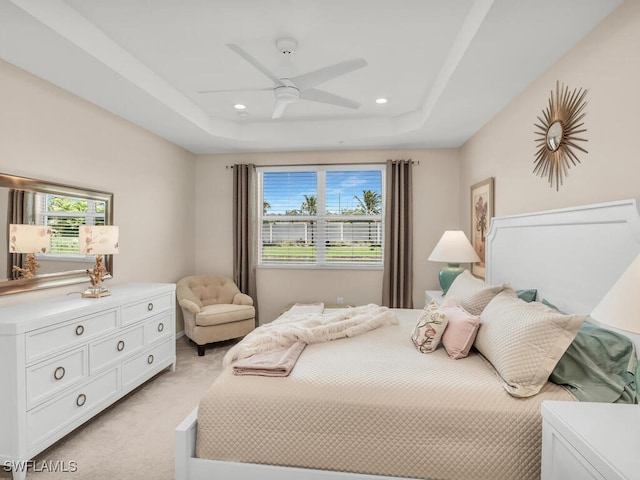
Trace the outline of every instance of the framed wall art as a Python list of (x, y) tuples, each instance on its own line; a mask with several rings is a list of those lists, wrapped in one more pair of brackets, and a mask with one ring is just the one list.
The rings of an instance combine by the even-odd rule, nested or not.
[(482, 261), (471, 264), (471, 271), (474, 276), (485, 279), (485, 245), (486, 235), (490, 224), (490, 220), (494, 215), (494, 178), (491, 177), (487, 179), (472, 185), (470, 190), (471, 210), (471, 242), (474, 249)]

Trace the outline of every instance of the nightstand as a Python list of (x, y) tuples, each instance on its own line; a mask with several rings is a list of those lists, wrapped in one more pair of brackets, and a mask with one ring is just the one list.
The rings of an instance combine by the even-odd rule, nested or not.
[(439, 305), (443, 302), (443, 298), (444, 296), (442, 291), (440, 290), (426, 290), (425, 293), (425, 306), (429, 304), (431, 300), (433, 300)]
[(542, 480), (584, 480), (588, 479), (609, 480), (630, 480), (639, 476), (640, 467), (640, 406), (636, 405), (576, 402), (544, 401), (542, 405), (543, 429), (542, 452)]

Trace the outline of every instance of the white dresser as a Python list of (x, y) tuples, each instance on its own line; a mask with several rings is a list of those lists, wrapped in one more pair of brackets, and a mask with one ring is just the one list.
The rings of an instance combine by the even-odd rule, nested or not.
[(17, 462), (29, 460), (59, 439), (138, 386), (175, 362), (175, 284), (126, 284), (113, 287), (111, 296), (96, 299), (80, 298), (80, 294), (0, 308), (0, 469), (11, 467), (14, 479), (23, 479), (26, 472)]
[(630, 480), (640, 478), (640, 407), (635, 405), (581, 402), (544, 401), (541, 408), (543, 419), (542, 473), (542, 480)]

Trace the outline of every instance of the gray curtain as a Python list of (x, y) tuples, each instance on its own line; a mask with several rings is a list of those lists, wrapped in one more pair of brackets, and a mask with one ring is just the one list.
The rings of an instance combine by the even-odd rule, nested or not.
[(252, 297), (256, 311), (256, 327), (259, 323), (258, 314), (258, 302), (256, 278), (257, 250), (255, 199), (256, 188), (255, 183), (256, 174), (254, 164), (234, 164), (233, 170), (233, 279), (242, 292)]
[(386, 170), (385, 242), (382, 305), (394, 308), (413, 308), (412, 292), (413, 288), (413, 261), (412, 190), (412, 160), (388, 160)]
[[(8, 224), (35, 224), (35, 193), (14, 189), (10, 189), (8, 193), (8, 210), (7, 212)], [(17, 253), (8, 253), (9, 262), (7, 266), (7, 279), (20, 279), (20, 273), (13, 271), (13, 266), (24, 267), (23, 254)], [(7, 231), (9, 230), (7, 224)]]

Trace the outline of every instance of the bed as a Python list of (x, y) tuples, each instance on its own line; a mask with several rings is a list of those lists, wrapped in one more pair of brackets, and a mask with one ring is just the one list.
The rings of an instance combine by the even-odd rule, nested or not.
[[(410, 339), (420, 310), (397, 310), (398, 325), (388, 325), (346, 340), (307, 345), (289, 377), (235, 376), (227, 367), (195, 410), (176, 430), (176, 479), (370, 479), (409, 478), (486, 479), (539, 478), (541, 425), (540, 406), (543, 400), (577, 401), (576, 397), (565, 388), (547, 381), (535, 395), (516, 397), (508, 393), (500, 376), (486, 358), (473, 349), (466, 358), (453, 361), (442, 347), (429, 354), (419, 354)], [(637, 202), (632, 200), (494, 219), (487, 239), (487, 284), (496, 285), (507, 283), (515, 289), (538, 289), (539, 299), (546, 298), (564, 311), (588, 313), (640, 251), (640, 225)], [(627, 334), (638, 345), (638, 335)]]

